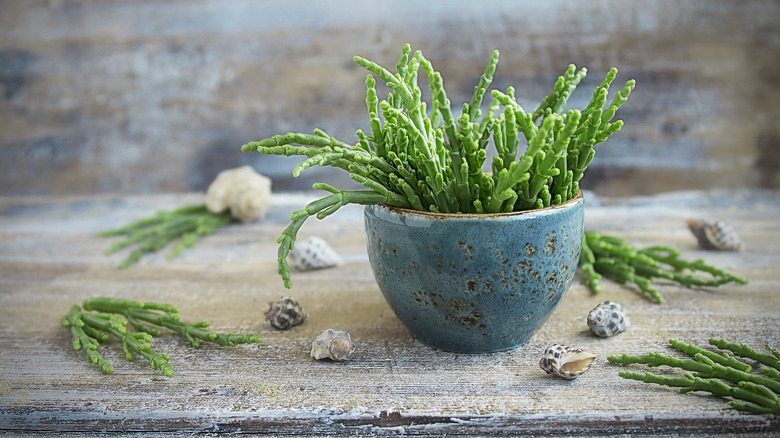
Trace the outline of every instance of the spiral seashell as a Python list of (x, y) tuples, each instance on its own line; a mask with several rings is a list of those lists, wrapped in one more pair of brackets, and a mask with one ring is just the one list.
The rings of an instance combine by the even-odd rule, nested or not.
[(289, 258), (290, 264), (299, 270), (304, 271), (326, 268), (337, 266), (343, 262), (341, 258), (329, 245), (324, 239), (314, 236), (303, 241), (295, 243), (294, 249), (288, 254)]
[(744, 247), (735, 230), (726, 223), (721, 221), (709, 222), (698, 219), (690, 219), (686, 221), (687, 226), (698, 241), (700, 247), (704, 249), (712, 249), (726, 251), (741, 251)]
[(331, 329), (325, 329), (313, 342), (311, 352), (311, 357), (318, 360), (325, 359), (330, 359), (336, 361), (342, 361), (349, 360), (356, 348), (350, 338), (349, 334), (343, 331), (338, 331)]
[(540, 361), (540, 367), (548, 374), (554, 374), (568, 380), (573, 380), (588, 370), (597, 357), (593, 354), (572, 347), (556, 344), (548, 348)]
[(238, 168), (221, 171), (209, 187), (206, 196), (206, 204), (208, 209), (217, 214), (229, 209), (233, 217), (242, 222), (250, 222), (262, 218), (267, 211), (271, 200), (271, 180), (256, 172), (251, 166), (243, 166)]
[(591, 331), (596, 335), (602, 337), (609, 337), (619, 333), (625, 330), (629, 327), (630, 323), (625, 311), (621, 305), (617, 303), (609, 301), (604, 301), (589, 312), (587, 319), (587, 323)]
[(264, 311), (265, 319), (275, 328), (281, 330), (287, 330), (304, 322), (307, 315), (296, 299), (289, 297), (282, 297), (278, 300), (274, 301), (270, 301)]

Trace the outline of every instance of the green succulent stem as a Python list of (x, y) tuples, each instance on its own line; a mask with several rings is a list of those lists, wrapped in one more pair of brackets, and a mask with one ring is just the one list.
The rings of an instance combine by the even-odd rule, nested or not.
[(722, 349), (730, 351), (737, 356), (751, 359), (768, 366), (777, 371), (780, 371), (780, 360), (777, 356), (764, 353), (760, 353), (754, 349), (743, 343), (740, 344), (727, 341), (723, 339), (711, 338), (709, 341), (710, 344)]
[(161, 330), (139, 322), (144, 321), (160, 327), (169, 329), (185, 337), (193, 347), (197, 348), (201, 345), (198, 340), (213, 342), (222, 346), (234, 346), (238, 344), (260, 342), (260, 338), (253, 335), (221, 334), (205, 330), (210, 324), (206, 320), (193, 323), (185, 323), (181, 321), (177, 309), (167, 304), (151, 303), (144, 303), (128, 300), (109, 298), (92, 298), (84, 301), (84, 309), (123, 315), (136, 328), (142, 331), (147, 331), (154, 336), (160, 336)]
[(221, 213), (214, 213), (208, 210), (205, 204), (185, 206), (171, 211), (160, 211), (150, 217), (140, 219), (124, 226), (99, 232), (98, 237), (126, 236), (125, 238), (111, 245), (107, 251), (108, 255), (130, 246), (136, 246), (119, 265), (120, 268), (125, 268), (139, 261), (144, 254), (158, 251), (168, 246), (171, 242), (178, 241), (167, 257), (171, 259), (177, 256), (185, 249), (194, 245), (201, 237), (211, 234), (230, 223), (233, 219), (229, 211)]
[(748, 280), (707, 264), (701, 259), (692, 261), (683, 259), (678, 251), (670, 247), (656, 246), (640, 249), (630, 245), (622, 239), (590, 231), (584, 232), (583, 248), (579, 262), (579, 266), (585, 275), (586, 285), (597, 295), (601, 290), (600, 280), (605, 277), (622, 284), (632, 284), (638, 287), (640, 291), (659, 303), (663, 303), (663, 297), (653, 283), (660, 279), (669, 281), (688, 288), (699, 287), (715, 287), (730, 283), (747, 284)]
[[(676, 349), (693, 357), (693, 359), (679, 358), (652, 352), (644, 355), (609, 355), (608, 362), (625, 366), (643, 364), (652, 367), (666, 366), (686, 371), (682, 377), (627, 370), (620, 370), (619, 376), (648, 383), (679, 388), (681, 393), (700, 391), (707, 392), (717, 396), (731, 399), (729, 405), (738, 410), (758, 414), (780, 414), (780, 382), (772, 377), (772, 372), (767, 376), (751, 372), (753, 367), (724, 353), (720, 354), (694, 345), (671, 339), (670, 344)], [(736, 344), (720, 339), (712, 338), (710, 343), (744, 357), (767, 360), (766, 354), (760, 353), (744, 344)], [(765, 370), (774, 370), (774, 368), (765, 368), (761, 371), (767, 374)]]
[(752, 372), (752, 367), (748, 364), (743, 362), (727, 354), (719, 354), (696, 346), (692, 344), (688, 344), (675, 339), (670, 339), (669, 342), (674, 348), (690, 355), (700, 354), (721, 365), (734, 368), (744, 372)]
[(645, 372), (634, 372), (626, 370), (619, 371), (619, 376), (627, 379), (636, 380), (648, 383), (680, 388), (681, 393), (700, 391), (707, 392), (720, 397), (730, 397), (734, 399), (728, 403), (733, 408), (746, 412), (756, 414), (780, 414), (780, 405), (776, 394), (766, 391), (765, 387), (748, 382), (740, 382), (739, 386), (731, 386), (717, 379), (705, 379), (693, 376), (687, 373), (682, 377), (666, 376)]
[[(151, 342), (154, 336), (162, 335), (160, 328), (167, 328), (185, 337), (193, 347), (200, 347), (199, 340), (213, 342), (222, 346), (234, 346), (238, 344), (262, 342), (256, 335), (222, 334), (205, 330), (210, 324), (204, 321), (192, 323), (181, 322), (177, 308), (168, 304), (149, 302), (144, 303), (130, 300), (112, 298), (98, 297), (85, 300), (81, 307), (74, 305), (62, 320), (62, 325), (71, 329), (74, 349), (84, 351), (89, 361), (97, 365), (104, 374), (111, 374), (115, 369), (96, 351), (101, 341), (105, 341), (112, 336), (121, 341), (126, 359), (131, 362), (137, 354), (149, 361), (151, 368), (160, 371), (165, 377), (171, 377), (174, 371), (169, 362), (169, 356), (151, 350)], [(129, 323), (137, 332), (128, 332), (126, 327)], [(96, 313), (83, 313), (89, 310)]]

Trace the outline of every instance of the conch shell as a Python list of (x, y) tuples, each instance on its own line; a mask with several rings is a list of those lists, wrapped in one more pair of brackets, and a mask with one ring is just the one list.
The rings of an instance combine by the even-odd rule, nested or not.
[(258, 173), (249, 165), (220, 172), (208, 189), (206, 197), (207, 208), (214, 213), (220, 213), (228, 209), (234, 218), (245, 223), (260, 219), (266, 214), (271, 200), (271, 179)]
[(710, 222), (697, 219), (688, 219), (686, 223), (691, 232), (697, 239), (700, 247), (706, 249), (712, 249), (724, 251), (738, 251), (743, 250), (744, 246), (734, 229), (726, 223), (722, 221)]
[(556, 344), (548, 348), (540, 361), (540, 367), (548, 374), (554, 374), (568, 380), (573, 380), (588, 370), (597, 357), (593, 354), (572, 347)]
[(325, 359), (330, 359), (336, 361), (344, 361), (349, 359), (356, 348), (350, 338), (349, 334), (343, 331), (339, 331), (331, 329), (325, 329), (313, 342), (311, 352), (311, 357), (318, 360)]
[(290, 297), (282, 297), (278, 300), (269, 302), (264, 311), (265, 319), (275, 328), (281, 330), (287, 330), (304, 322), (307, 316), (298, 301)]

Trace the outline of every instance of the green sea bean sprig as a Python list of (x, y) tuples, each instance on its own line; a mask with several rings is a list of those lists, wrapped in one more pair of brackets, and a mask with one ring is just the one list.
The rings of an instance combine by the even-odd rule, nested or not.
[[(681, 393), (700, 391), (730, 399), (729, 405), (738, 410), (758, 414), (780, 414), (780, 351), (773, 349), (772, 354), (760, 353), (744, 344), (737, 344), (722, 339), (712, 338), (709, 343), (734, 354), (718, 353), (673, 339), (669, 341), (674, 348), (693, 357), (684, 359), (652, 352), (645, 355), (608, 355), (608, 362), (625, 366), (636, 364), (642, 364), (652, 367), (667, 366), (685, 371), (683, 376), (666, 375), (626, 370), (620, 370), (619, 375), (623, 378), (661, 385), (680, 388)], [(733, 356), (750, 359), (767, 366), (761, 367), (760, 374), (754, 371), (750, 364)]]
[(135, 245), (136, 246), (120, 264), (119, 268), (125, 268), (139, 261), (144, 253), (156, 252), (164, 248), (172, 242), (179, 240), (167, 256), (169, 260), (174, 258), (186, 248), (194, 245), (200, 237), (208, 235), (227, 225), (233, 221), (230, 211), (219, 213), (213, 213), (203, 204), (185, 206), (171, 211), (160, 211), (152, 216), (135, 221), (119, 228), (102, 231), (97, 234), (101, 237), (127, 236), (110, 246), (106, 253), (112, 254), (124, 248)]
[(653, 283), (659, 280), (664, 280), (687, 287), (715, 287), (730, 283), (747, 284), (748, 280), (708, 264), (703, 259), (691, 260), (682, 259), (680, 251), (664, 246), (656, 246), (640, 249), (627, 244), (623, 239), (594, 232), (585, 232), (579, 262), (579, 267), (585, 275), (586, 285), (597, 295), (601, 290), (601, 278), (606, 277), (622, 284), (634, 284), (645, 294), (659, 303), (663, 303), (663, 297)]
[[(342, 190), (321, 182), (313, 186), (331, 193), (291, 214), (291, 222), (279, 238), (278, 269), (286, 287), (292, 287), (286, 257), (293, 246), (299, 229), (310, 216), (323, 219), (348, 204), (385, 204), (417, 210), (446, 213), (493, 213), (536, 209), (567, 202), (579, 193), (579, 182), (595, 153), (594, 147), (621, 129), (623, 122), (614, 119), (617, 109), (624, 104), (636, 83), (631, 79), (608, 101), (609, 89), (618, 71), (613, 68), (596, 88), (588, 104), (582, 109), (564, 109), (570, 96), (587, 72), (572, 65), (558, 78), (553, 89), (534, 111), (526, 111), (517, 101), (513, 86), (502, 91), (490, 90), (499, 57), (498, 51), (493, 52), (470, 100), (462, 105), (459, 116), (454, 113), (440, 74), (420, 51), (413, 52), (407, 43), (393, 72), (363, 57), (355, 56), (354, 61), (368, 71), (365, 82), (370, 132), (356, 131), (358, 142), (353, 145), (341, 141), (318, 129), (312, 134), (288, 133), (245, 144), (241, 150), (273, 155), (306, 157), (292, 172), (295, 177), (311, 166), (329, 166), (341, 169), (368, 190)], [(418, 80), (421, 71), (427, 78), (429, 100), (425, 101)], [(391, 90), (381, 102), (377, 94), (377, 79)], [(489, 143), (496, 148), (491, 163), (486, 163)]]
[[(212, 342), (222, 346), (234, 346), (238, 344), (262, 342), (260, 337), (254, 335), (222, 334), (207, 330), (209, 323), (205, 321), (187, 323), (180, 321), (178, 309), (171, 305), (151, 302), (145, 303), (121, 299), (99, 297), (85, 300), (81, 306), (73, 305), (61, 322), (63, 326), (69, 328), (72, 334), (74, 350), (83, 350), (88, 361), (98, 366), (103, 374), (113, 374), (114, 368), (97, 350), (101, 343), (113, 337), (122, 342), (126, 359), (131, 362), (137, 354), (149, 361), (151, 368), (160, 371), (165, 377), (171, 377), (174, 371), (169, 362), (169, 356), (152, 351), (150, 343), (154, 337), (162, 335), (160, 328), (167, 328), (185, 337), (193, 347), (198, 348), (201, 341)], [(127, 327), (129, 323), (137, 332), (128, 332)]]

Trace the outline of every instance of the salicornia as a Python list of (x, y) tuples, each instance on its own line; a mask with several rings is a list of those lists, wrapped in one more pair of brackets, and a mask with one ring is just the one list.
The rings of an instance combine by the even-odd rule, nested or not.
[[(687, 287), (717, 287), (731, 282), (747, 284), (747, 280), (707, 264), (701, 259), (691, 261), (682, 259), (679, 251), (669, 247), (657, 246), (641, 249), (636, 248), (626, 243), (623, 239), (594, 232), (585, 232), (579, 264), (586, 278), (586, 284), (595, 294), (601, 291), (600, 278), (606, 277), (623, 284), (634, 284), (644, 293), (659, 303), (663, 303), (663, 297), (652, 282), (658, 279), (666, 280)], [(696, 275), (703, 272), (704, 276)]]
[(679, 387), (681, 393), (696, 391), (708, 392), (714, 395), (731, 399), (729, 405), (736, 409), (756, 414), (780, 414), (780, 380), (776, 379), (780, 372), (780, 352), (773, 350), (773, 355), (758, 352), (744, 344), (737, 344), (714, 338), (709, 341), (712, 345), (732, 352), (737, 356), (752, 359), (769, 366), (760, 369), (763, 375), (753, 372), (753, 367), (749, 364), (725, 353), (721, 354), (673, 339), (669, 343), (678, 350), (691, 355), (695, 359), (682, 359), (657, 353), (651, 353), (644, 355), (608, 355), (609, 362), (626, 366), (634, 364), (644, 364), (651, 367), (665, 366), (686, 371), (683, 376), (667, 376), (648, 372), (620, 371), (619, 375), (624, 378), (673, 387)]
[[(216, 343), (222, 346), (234, 346), (238, 344), (262, 342), (256, 335), (220, 334), (204, 329), (209, 326), (208, 322), (185, 323), (180, 321), (178, 310), (169, 304), (149, 303), (111, 298), (92, 298), (84, 301), (81, 307), (74, 304), (62, 320), (62, 326), (70, 328), (73, 338), (73, 349), (85, 351), (88, 361), (98, 366), (103, 374), (112, 374), (114, 370), (110, 363), (97, 352), (100, 343), (113, 336), (122, 342), (125, 356), (128, 361), (133, 360), (136, 353), (148, 360), (152, 369), (160, 370), (163, 375), (169, 377), (173, 375), (173, 368), (168, 362), (169, 356), (152, 351), (150, 343), (154, 336), (162, 335), (160, 328), (167, 328), (185, 337), (193, 347), (200, 347), (199, 340)], [(128, 322), (137, 332), (127, 332)]]
[(120, 264), (119, 268), (124, 268), (138, 261), (144, 253), (154, 252), (158, 251), (177, 239), (179, 240), (168, 255), (168, 259), (174, 258), (185, 248), (193, 246), (200, 237), (211, 234), (230, 223), (233, 219), (229, 211), (221, 213), (213, 213), (203, 204), (182, 207), (172, 211), (161, 211), (150, 217), (141, 219), (119, 228), (103, 231), (97, 234), (102, 237), (119, 236), (128, 236), (114, 244), (106, 251), (111, 254), (126, 247), (137, 245)]
[[(279, 239), (278, 266), (286, 287), (292, 287), (286, 258), (304, 221), (312, 216), (322, 219), (348, 204), (384, 204), (424, 211), (451, 213), (492, 213), (536, 209), (562, 203), (578, 195), (580, 179), (594, 155), (594, 147), (622, 128), (622, 120), (613, 121), (616, 111), (627, 99), (636, 84), (632, 79), (607, 103), (609, 88), (617, 73), (614, 67), (596, 89), (586, 108), (564, 110), (568, 99), (587, 71), (571, 65), (555, 84), (554, 88), (534, 111), (528, 112), (516, 101), (514, 88), (489, 91), (499, 58), (498, 51), (493, 52), (469, 102), (464, 103), (458, 116), (454, 113), (440, 74), (420, 51), (412, 52), (407, 43), (393, 72), (358, 55), (353, 60), (368, 71), (365, 83), (370, 132), (357, 131), (358, 142), (353, 145), (342, 142), (317, 129), (313, 134), (289, 133), (246, 144), (241, 150), (274, 155), (307, 157), (293, 170), (294, 177), (310, 166), (332, 166), (343, 170), (368, 190), (341, 190), (321, 182), (313, 186), (331, 193), (292, 213), (291, 222)], [(421, 70), (428, 77), (430, 101), (425, 101), (417, 81)], [(377, 78), (392, 90), (380, 102), (376, 87)], [(488, 145), (492, 143), (497, 151), (490, 164), (486, 164)], [(491, 98), (487, 105), (483, 105), (484, 96)]]

